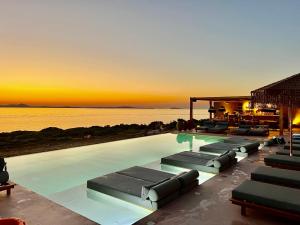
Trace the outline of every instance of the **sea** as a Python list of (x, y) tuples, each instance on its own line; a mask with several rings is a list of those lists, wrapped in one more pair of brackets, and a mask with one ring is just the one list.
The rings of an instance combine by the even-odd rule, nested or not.
[[(160, 121), (167, 123), (179, 119), (177, 118), (188, 119), (189, 117), (189, 109), (148, 109), (126, 108), (0, 108), (0, 132), (8, 132), (20, 130), (37, 131), (49, 127), (56, 127), (64, 129), (76, 127), (82, 127), (99, 126), (123, 124), (148, 124), (153, 121)], [(208, 118), (208, 113), (207, 109), (194, 109), (194, 118), (199, 119)]]

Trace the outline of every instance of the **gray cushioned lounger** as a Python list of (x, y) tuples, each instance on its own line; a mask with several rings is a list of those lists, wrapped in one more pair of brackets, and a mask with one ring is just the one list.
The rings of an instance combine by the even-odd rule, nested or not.
[(300, 172), (298, 171), (284, 169), (261, 166), (262, 167), (258, 167), (255, 171), (251, 173), (251, 179), (254, 180), (263, 182), (268, 183), (276, 184), (289, 187), (300, 188)]
[(299, 215), (300, 211), (300, 190), (298, 189), (271, 184), (250, 180), (246, 180), (240, 185), (232, 191), (232, 198), (238, 200), (244, 201), (271, 208), (294, 213)]
[(247, 142), (239, 143), (231, 143), (217, 142), (215, 143), (214, 143), (202, 146), (198, 149), (202, 152), (208, 152), (222, 154), (227, 151), (236, 151), (237, 155), (242, 156), (249, 156), (247, 155), (255, 152), (258, 151), (259, 143), (257, 142), (250, 143), (252, 142), (245, 143)]
[(264, 161), (266, 165), (280, 168), (284, 168), (296, 170), (300, 170), (300, 157), (291, 156), (285, 155), (272, 154), (267, 156), (264, 159)]
[[(290, 153), (288, 149), (284, 149), (282, 150), (278, 150), (276, 153), (276, 154), (281, 155), (289, 155)], [(293, 151), (293, 156), (300, 157), (300, 151), (298, 150), (293, 150), (292, 153)]]
[(237, 155), (233, 152), (229, 153), (226, 153), (222, 156), (217, 156), (203, 153), (199, 153), (187, 151), (184, 151), (161, 159), (161, 163), (180, 167), (192, 169), (211, 173), (218, 173), (229, 167), (230, 167), (238, 161), (235, 157)]
[[(105, 194), (124, 200), (149, 209), (155, 210), (163, 206), (163, 205), (176, 198), (182, 193), (183, 193), (198, 185), (197, 177), (199, 175), (197, 171), (190, 171), (183, 174), (177, 175), (142, 167), (135, 166), (127, 169), (92, 179), (87, 181), (87, 188)], [(150, 196), (144, 197), (142, 192), (146, 188)]]
[(255, 144), (259, 146), (260, 145), (260, 141), (259, 143), (258, 141), (245, 138), (241, 137), (230, 137), (232, 138), (227, 138), (223, 140), (224, 143), (228, 143), (243, 144), (245, 145), (250, 144)]
[[(300, 150), (300, 144), (293, 144), (292, 147), (293, 150)], [(288, 145), (287, 143), (284, 147), (284, 149), (289, 149), (290, 147), (289, 143)]]

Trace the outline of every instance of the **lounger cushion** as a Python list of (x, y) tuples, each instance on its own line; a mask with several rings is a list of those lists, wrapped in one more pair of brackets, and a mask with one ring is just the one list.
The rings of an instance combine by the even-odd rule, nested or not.
[(250, 152), (255, 149), (256, 150), (257, 148), (257, 151), (260, 144), (257, 142), (255, 143), (247, 143), (241, 144), (240, 151), (244, 153), (249, 152)]
[(153, 184), (153, 182), (145, 181), (141, 179), (135, 178), (128, 176), (116, 173), (112, 173), (104, 176), (103, 176), (90, 180), (87, 181), (87, 187), (94, 190), (101, 192), (102, 188), (107, 188), (131, 195), (137, 196), (140, 197), (141, 195), (141, 191), (143, 186), (147, 186)]
[(155, 183), (164, 181), (174, 176), (174, 174), (169, 173), (151, 169), (143, 167), (137, 166), (132, 167), (121, 171), (116, 172), (119, 174), (121, 174), (132, 177)]
[(237, 128), (233, 130), (232, 131), (232, 132), (237, 134), (244, 135), (248, 134), (249, 130), (248, 128)]
[(196, 170), (191, 170), (191, 171), (180, 174), (177, 177), (176, 175), (176, 179), (178, 179), (183, 187), (186, 186), (190, 185), (192, 183), (198, 178), (199, 174), (200, 173)]
[(203, 171), (213, 173), (218, 173), (222, 170), (228, 167), (236, 162), (230, 161), (232, 162), (226, 165), (223, 165), (219, 168), (214, 167), (214, 160), (218, 158), (218, 156), (209, 154), (199, 153), (194, 152), (186, 151), (162, 158), (161, 161), (162, 164), (166, 164), (181, 167), (186, 168)]
[(294, 187), (300, 188), (300, 172), (298, 171), (283, 169), (261, 166), (256, 169), (252, 174), (251, 172), (251, 179), (254, 180), (269, 183), (277, 184), (285, 186)]
[[(281, 150), (278, 150), (276, 153), (276, 154), (281, 155), (289, 155), (290, 154), (289, 150), (285, 149)], [(293, 156), (299, 157), (300, 155), (300, 151), (298, 150), (293, 150), (292, 152)]]
[(258, 136), (264, 136), (268, 135), (269, 131), (268, 129), (262, 128), (252, 128), (254, 129), (250, 129), (249, 134), (249, 135)]
[(200, 147), (200, 151), (204, 151), (216, 153), (220, 153), (222, 154), (228, 151), (239, 151), (244, 153), (248, 153), (252, 152), (257, 151), (260, 144), (258, 143), (260, 142), (249, 142), (235, 143), (231, 143), (217, 142), (215, 143), (214, 143), (206, 145)]
[[(300, 144), (292, 144), (292, 149), (295, 150), (300, 150)], [(283, 147), (286, 149), (290, 149), (290, 145), (288, 144), (287, 144)]]
[(220, 168), (224, 166), (229, 165), (231, 161), (231, 159), (228, 155), (224, 155), (219, 157), (215, 159), (214, 160), (214, 167), (216, 168)]
[(236, 152), (234, 151), (230, 151), (226, 154), (232, 159), (230, 160), (234, 160), (236, 156)]
[(200, 146), (199, 150), (202, 151), (214, 153), (224, 154), (229, 151), (234, 150), (238, 150), (237, 145), (227, 143), (219, 142), (215, 142), (217, 143), (207, 144), (209, 145)]
[(296, 157), (284, 155), (283, 155), (272, 154), (265, 157), (264, 160), (267, 165), (270, 164), (281, 164), (291, 166), (295, 166), (299, 167), (300, 165), (300, 157)]
[(265, 206), (282, 210), (300, 213), (300, 190), (293, 188), (287, 187), (271, 184), (255, 181), (250, 180), (246, 180), (240, 185), (232, 191), (232, 197), (235, 199), (244, 200)]
[(179, 191), (181, 184), (179, 180), (177, 179), (170, 179), (166, 181), (165, 181), (154, 186), (149, 190), (148, 196), (151, 201), (157, 201), (164, 198), (168, 195), (174, 192)]
[(7, 183), (9, 179), (9, 175), (7, 171), (0, 171), (0, 185), (5, 184)]

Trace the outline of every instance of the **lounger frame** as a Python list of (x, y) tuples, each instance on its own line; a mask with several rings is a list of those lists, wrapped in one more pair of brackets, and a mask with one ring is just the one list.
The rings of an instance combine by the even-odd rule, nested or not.
[(230, 201), (234, 204), (241, 206), (241, 215), (246, 216), (246, 208), (250, 208), (263, 211), (268, 213), (272, 215), (279, 216), (284, 218), (291, 219), (296, 221), (300, 221), (300, 215), (296, 213), (273, 208), (261, 205), (251, 202), (244, 200), (237, 199), (233, 198), (231, 198)]
[(11, 188), (12, 190), (15, 186), (15, 184), (13, 183), (7, 183), (9, 184), (1, 185), (0, 188), (0, 193), (2, 191), (6, 191), (7, 195), (9, 196), (11, 193)]

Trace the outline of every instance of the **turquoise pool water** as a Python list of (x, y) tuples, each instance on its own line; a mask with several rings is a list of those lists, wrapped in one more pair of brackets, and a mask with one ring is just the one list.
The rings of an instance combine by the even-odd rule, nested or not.
[[(87, 191), (86, 186), (86, 180), (133, 166), (138, 165), (147, 167), (176, 174), (185, 169), (160, 164), (160, 158), (185, 150), (189, 150), (198, 151), (200, 146), (219, 141), (222, 137), (209, 136), (203, 135), (179, 134), (163, 134), (160, 135), (138, 138), (74, 148), (9, 158), (7, 160), (11, 176), (11, 180), (67, 208), (100, 224), (131, 224), (148, 215), (151, 211), (124, 201), (105, 195), (91, 191)], [(199, 184), (214, 176), (213, 174), (200, 172)]]

